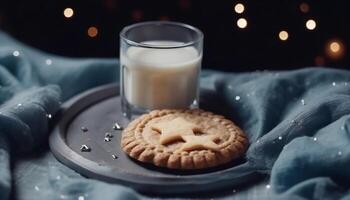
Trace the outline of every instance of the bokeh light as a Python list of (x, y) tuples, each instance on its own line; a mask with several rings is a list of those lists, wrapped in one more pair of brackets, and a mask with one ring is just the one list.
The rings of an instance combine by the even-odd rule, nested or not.
[(143, 16), (143, 11), (137, 9), (137, 10), (132, 11), (131, 16), (134, 21), (138, 21), (142, 20)]
[(338, 53), (340, 50), (340, 44), (337, 42), (332, 42), (329, 46), (330, 50), (334, 53)]
[(289, 37), (289, 36), (288, 32), (283, 30), (284, 31), (280, 31), (279, 34), (279, 39), (283, 41), (286, 41)]
[(74, 14), (74, 12), (72, 8), (65, 8), (63, 13), (66, 18), (71, 18)]
[(304, 2), (300, 4), (299, 7), (300, 11), (304, 13), (308, 13), (310, 9), (309, 5), (306, 3)]
[(345, 50), (345, 47), (342, 41), (338, 39), (330, 39), (326, 44), (325, 51), (328, 56), (333, 59), (337, 59), (341, 58), (344, 54)]
[(90, 28), (89, 26), (87, 33), (89, 37), (96, 37), (98, 34), (98, 29), (96, 27), (92, 26)]
[(20, 55), (19, 51), (15, 50), (13, 53), (13, 56), (18, 57)]
[(313, 19), (309, 19), (309, 21), (308, 19), (305, 25), (308, 30), (314, 30), (316, 27), (316, 23)]
[(324, 57), (320, 56), (316, 56), (314, 60), (315, 65), (318, 66), (324, 66), (325, 65), (325, 61)]
[(237, 26), (242, 29), (246, 28), (248, 24), (247, 20), (244, 18), (239, 18), (237, 21)]
[(234, 9), (236, 13), (240, 14), (244, 12), (245, 8), (243, 4), (239, 3), (235, 5)]

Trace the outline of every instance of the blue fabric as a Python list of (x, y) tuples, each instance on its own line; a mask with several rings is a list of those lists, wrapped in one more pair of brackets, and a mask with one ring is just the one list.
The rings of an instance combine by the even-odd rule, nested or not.
[[(223, 113), (244, 129), (249, 136), (250, 146), (246, 156), (249, 163), (257, 171), (266, 175), (267, 179), (258, 181), (247, 185), (213, 193), (210, 197), (248, 199), (350, 199), (350, 144), (350, 72), (346, 70), (339, 70), (323, 68), (308, 68), (299, 70), (284, 72), (225, 73), (214, 71), (202, 71), (201, 86), (213, 92), (211, 103), (218, 113)], [(0, 31), (0, 199), (102, 199), (139, 199), (148, 198), (126, 187), (85, 178), (58, 162), (47, 149), (47, 139), (51, 116), (57, 112), (61, 102), (89, 88), (119, 80), (117, 59), (81, 59), (65, 58), (38, 51), (15, 41)]]

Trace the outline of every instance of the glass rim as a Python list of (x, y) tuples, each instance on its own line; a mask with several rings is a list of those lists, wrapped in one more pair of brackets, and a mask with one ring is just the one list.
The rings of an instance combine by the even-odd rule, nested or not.
[[(202, 31), (195, 27), (184, 23), (179, 22), (161, 21), (149, 21), (145, 22), (141, 22), (133, 24), (127, 26), (122, 29), (119, 35), (122, 40), (126, 42), (130, 45), (140, 47), (147, 48), (166, 49), (181, 48), (191, 46), (203, 40), (204, 36), (202, 32)], [(132, 29), (138, 27), (143, 26), (145, 25), (172, 25), (182, 27), (195, 32), (198, 36), (195, 40), (181, 44), (175, 45), (170, 45), (164, 46), (148, 44), (137, 42), (131, 40), (126, 37), (126, 33)]]

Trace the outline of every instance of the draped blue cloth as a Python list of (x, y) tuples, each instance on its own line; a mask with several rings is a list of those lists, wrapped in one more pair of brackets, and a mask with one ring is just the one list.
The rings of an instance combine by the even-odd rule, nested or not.
[[(246, 155), (249, 164), (258, 172), (265, 175), (266, 179), (253, 182), (243, 186), (212, 193), (212, 198), (263, 199), (350, 199), (349, 189), (350, 185), (350, 71), (324, 68), (306, 68), (302, 70), (274, 72), (228, 73), (204, 70), (201, 77), (201, 87), (211, 91), (215, 94), (210, 103), (229, 118), (235, 121), (249, 135), (250, 145)], [(52, 156), (47, 145), (51, 119), (60, 108), (60, 104), (74, 95), (93, 87), (119, 81), (119, 65), (117, 59), (78, 59), (61, 57), (41, 52), (16, 41), (4, 33), (0, 31), (0, 199), (98, 199), (137, 199), (152, 198), (138, 193), (131, 189), (123, 186), (85, 178), (60, 163)], [(210, 197), (197, 195), (193, 197)]]

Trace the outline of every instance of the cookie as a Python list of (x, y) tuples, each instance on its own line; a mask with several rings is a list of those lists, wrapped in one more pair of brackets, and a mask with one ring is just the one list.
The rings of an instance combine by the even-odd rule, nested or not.
[(243, 155), (247, 148), (248, 144), (247, 138), (243, 131), (232, 122), (222, 116), (218, 115), (198, 109), (178, 110), (166, 110), (156, 110), (141, 116), (130, 123), (122, 133), (121, 146), (124, 152), (126, 152), (129, 156), (142, 162), (151, 163), (157, 166), (162, 167), (185, 170), (194, 169), (202, 169), (216, 166), (227, 163)]

